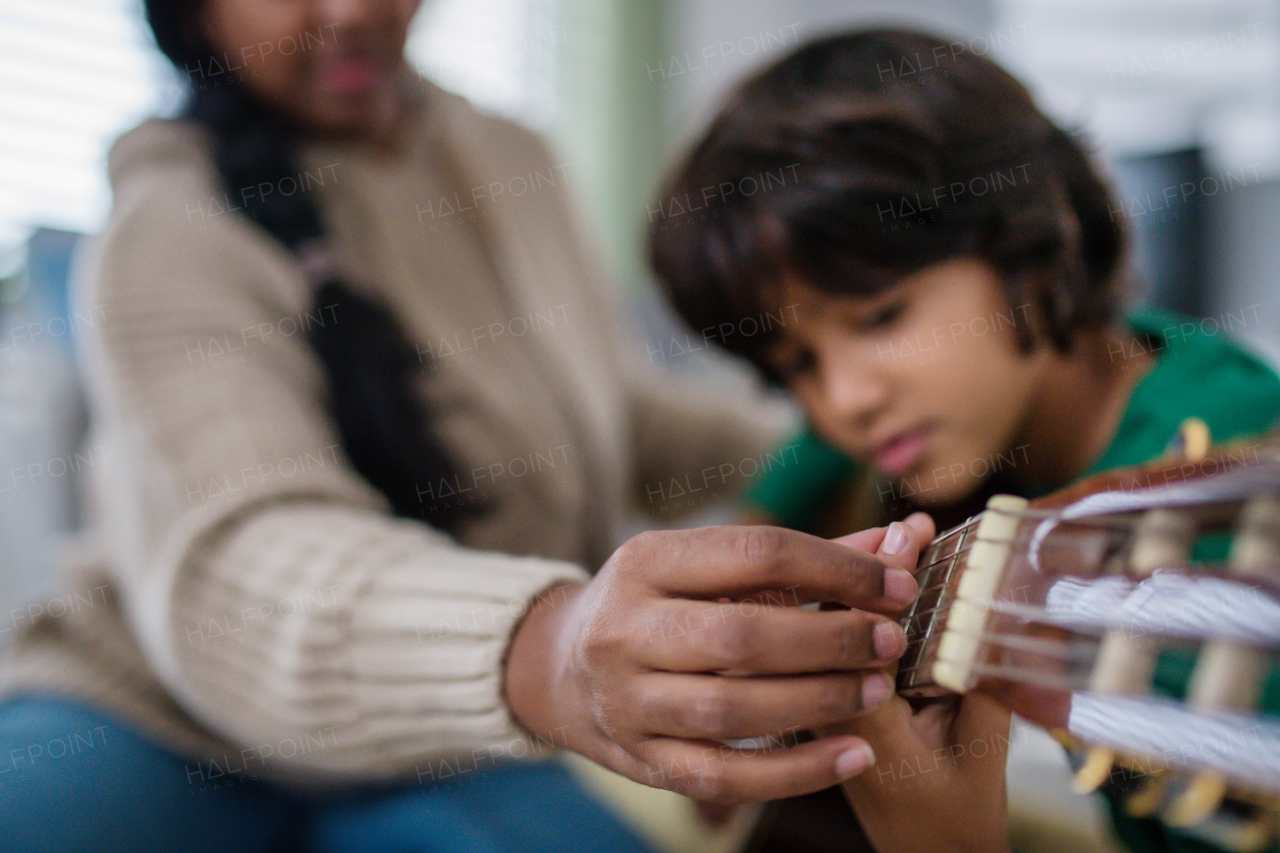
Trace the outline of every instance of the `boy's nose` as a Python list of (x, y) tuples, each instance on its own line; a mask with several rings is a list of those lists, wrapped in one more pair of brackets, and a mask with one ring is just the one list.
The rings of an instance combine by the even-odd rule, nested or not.
[(822, 393), (824, 403), (836, 418), (851, 425), (857, 425), (880, 410), (888, 400), (889, 390), (887, 383), (866, 365), (860, 364), (847, 356), (843, 358), (825, 360), (822, 367)]

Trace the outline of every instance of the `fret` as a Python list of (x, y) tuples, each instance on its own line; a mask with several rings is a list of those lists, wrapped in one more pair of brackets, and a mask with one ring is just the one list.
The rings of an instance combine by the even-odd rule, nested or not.
[(957, 567), (961, 565), (961, 558), (969, 549), (968, 540), (980, 517), (976, 516), (946, 532), (931, 542), (915, 573), (920, 592), (900, 619), (907, 641), (907, 648), (901, 659), (898, 679), (899, 689), (913, 683), (914, 675), (921, 668), (936, 634), (937, 625), (945, 621), (936, 615), (946, 610)]
[[(899, 619), (907, 639), (907, 648), (899, 662), (898, 689), (932, 683), (930, 671), (936, 652), (936, 646), (946, 627), (958, 579), (967, 564), (966, 556), (974, 545), (972, 536), (985, 513), (981, 513), (937, 537), (929, 544), (914, 574), (920, 587), (917, 597)], [(1135, 522), (1130, 518), (1084, 518), (1064, 522), (1064, 526), (1087, 529), (1107, 529), (1128, 532)], [(1019, 518), (1043, 520), (1059, 516), (1056, 511), (1027, 508), (1011, 512)], [(1024, 549), (1031, 541), (1029, 532), (1019, 532), (1015, 537), (999, 540)]]
[[(949, 603), (939, 603), (925, 610), (913, 613), (913, 618), (933, 614), (945, 609), (949, 606)], [(938, 588), (943, 588), (946, 586), (940, 584)]]
[[(922, 591), (931, 587), (932, 573), (941, 564), (951, 561), (954, 567), (955, 556), (966, 550), (964, 543), (970, 531), (977, 522), (976, 516), (963, 524), (935, 538), (930, 544), (915, 573)], [(952, 551), (940, 557), (939, 553), (949, 540), (958, 536), (961, 540)], [(919, 578), (921, 574), (925, 575), (924, 583), (919, 582)], [(912, 608), (919, 603), (918, 597)]]
[[(960, 555), (957, 548), (957, 553), (953, 553), (945, 571), (945, 581), (937, 593), (937, 603), (932, 607), (924, 611), (916, 610), (916, 618), (927, 615), (929, 616), (923, 636), (919, 640), (922, 650), (928, 646), (930, 640), (933, 636), (938, 620), (935, 614), (945, 609), (948, 605), (946, 599)], [(967, 539), (970, 528), (965, 528), (960, 543), (961, 547)]]

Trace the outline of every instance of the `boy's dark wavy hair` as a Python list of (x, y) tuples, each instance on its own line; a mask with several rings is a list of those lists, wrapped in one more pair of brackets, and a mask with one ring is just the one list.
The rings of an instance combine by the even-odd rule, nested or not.
[[(945, 260), (971, 255), (989, 262), (1003, 279), (1010, 306), (1030, 305), (1043, 335), (1060, 351), (1070, 351), (1074, 330), (1105, 325), (1119, 312), (1124, 242), (1112, 195), (1078, 140), (1045, 117), (1022, 85), (991, 61), (927, 34), (884, 28), (826, 37), (802, 47), (743, 83), (675, 171), (651, 210), (649, 258), (667, 295), (694, 329), (734, 330), (716, 337), (728, 350), (745, 356), (769, 373), (763, 354), (782, 326), (776, 321), (779, 284), (790, 275), (823, 293), (866, 297), (881, 292), (906, 275)], [(1017, 327), (1023, 352), (1035, 347), (1035, 338), (1022, 322)]]
[[(442, 480), (452, 482), (459, 468), (432, 433), (432, 417), (425, 401), (415, 391), (414, 374), (425, 367), (394, 315), (382, 303), (359, 293), (333, 274), (317, 284), (312, 303), (332, 320), (313, 326), (307, 336), (327, 375), (330, 406), (345, 452), (358, 472), (386, 496), (397, 516), (420, 520), (455, 536), (466, 518), (487, 508), (479, 504), (452, 504), (422, 500), (424, 487)], [(158, 47), (187, 81), (189, 96), (184, 115), (207, 129), (213, 140), (213, 162), (228, 192), (243, 197), (243, 213), (292, 252), (302, 255), (323, 244), (324, 230), (316, 201), (306, 193), (240, 194), (239, 188), (276, 183), (298, 171), (294, 162), (297, 132), (228, 74), (225, 79), (205, 79), (207, 70), (216, 67), (215, 51), (201, 34), (197, 19), (204, 0), (144, 0), (145, 14)]]

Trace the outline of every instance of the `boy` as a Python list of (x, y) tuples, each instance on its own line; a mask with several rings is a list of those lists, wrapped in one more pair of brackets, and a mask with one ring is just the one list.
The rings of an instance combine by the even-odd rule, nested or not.
[[(700, 197), (706, 204), (698, 216), (680, 217), (669, 204), (651, 234), (651, 260), (669, 297), (692, 327), (745, 330), (720, 341), (800, 399), (811, 423), (794, 465), (779, 468), (754, 492), (756, 513), (788, 526), (817, 528), (837, 493), (854, 488), (856, 511), (841, 510), (833, 525), (846, 529), (923, 507), (944, 527), (980, 508), (995, 491), (1037, 496), (1097, 471), (1158, 457), (1184, 418), (1200, 417), (1216, 442), (1266, 430), (1280, 413), (1280, 381), (1274, 372), (1221, 338), (1186, 330), (1181, 318), (1152, 314), (1124, 317), (1124, 239), (1111, 194), (1079, 143), (1041, 114), (1022, 85), (992, 63), (923, 34), (873, 30), (828, 38), (805, 46), (743, 84), (677, 170), (663, 197)], [(953, 762), (908, 797), (893, 797), (867, 773), (846, 785), (862, 824), (879, 850), (1004, 849), (1003, 755), (992, 760)], [(979, 696), (913, 713), (902, 699), (849, 725), (871, 742), (881, 762), (924, 755), (1007, 727), (1007, 715)], [(1117, 812), (1117, 830), (1134, 849), (1180, 851), (1209, 849), (1154, 821), (1134, 821)], [(1186, 663), (1168, 660), (1156, 674), (1157, 687), (1178, 695), (1185, 687)], [(753, 177), (755, 192), (703, 193), (703, 187), (741, 186)]]

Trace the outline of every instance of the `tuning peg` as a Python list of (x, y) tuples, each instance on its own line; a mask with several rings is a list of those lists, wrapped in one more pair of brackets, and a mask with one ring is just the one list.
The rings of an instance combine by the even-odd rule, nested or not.
[(1268, 816), (1263, 815), (1254, 819), (1242, 822), (1224, 835), (1222, 846), (1239, 853), (1261, 853), (1270, 847), (1277, 834), (1277, 825), (1274, 815)]
[(1198, 462), (1206, 456), (1211, 446), (1210, 433), (1208, 426), (1202, 419), (1192, 417), (1182, 421), (1177, 432), (1166, 448), (1164, 455), (1169, 458), (1182, 458), (1192, 462)]
[(1145, 784), (1137, 791), (1129, 795), (1125, 800), (1124, 804), (1127, 814), (1137, 818), (1145, 818), (1155, 815), (1166, 802), (1169, 785), (1165, 772), (1161, 770), (1149, 775), (1145, 780)]
[(1077, 793), (1084, 794), (1093, 792), (1110, 779), (1116, 760), (1116, 755), (1114, 751), (1104, 747), (1092, 747), (1087, 752), (1084, 762), (1074, 775), (1072, 782), (1072, 788)]
[(1046, 732), (1067, 751), (1073, 751), (1079, 748), (1081, 742), (1066, 729), (1059, 727), (1053, 727)]
[(1274, 843), (1280, 834), (1280, 810), (1273, 802), (1271, 806), (1260, 808), (1253, 818), (1240, 824), (1230, 841), (1239, 842), (1235, 849), (1243, 853), (1254, 853), (1264, 850)]
[(1145, 817), (1155, 813), (1164, 804), (1168, 768), (1162, 763), (1138, 757), (1131, 758), (1108, 748), (1092, 747), (1086, 754), (1085, 760), (1075, 775), (1072, 786), (1077, 793), (1089, 793), (1108, 782), (1115, 782), (1118, 774), (1122, 778), (1118, 788), (1113, 788), (1124, 800), (1126, 811), (1134, 817)]
[[(1143, 695), (1148, 693), (1155, 666), (1156, 648), (1146, 637), (1136, 636), (1120, 626), (1103, 636), (1090, 680), (1090, 690), (1097, 693), (1116, 695)], [(1147, 511), (1136, 526), (1128, 559), (1127, 571), (1132, 577), (1147, 578), (1157, 569), (1182, 564), (1187, 558), (1195, 533), (1195, 522), (1192, 516), (1165, 509)], [(1080, 792), (1093, 791), (1110, 778), (1117, 756), (1112, 749), (1096, 747), (1090, 749), (1073, 782), (1073, 787)], [(1152, 777), (1147, 784), (1148, 789), (1154, 781)]]
[[(1191, 678), (1188, 691), (1188, 706), (1207, 713), (1224, 711), (1247, 712), (1254, 710), (1267, 665), (1267, 655), (1263, 650), (1229, 640), (1214, 639), (1207, 642), (1202, 650)], [(1241, 514), (1227, 569), (1227, 577), (1244, 582), (1253, 572), (1272, 570), (1280, 561), (1280, 539), (1276, 532), (1280, 524), (1280, 498), (1260, 497), (1247, 502)], [(1192, 826), (1206, 819), (1218, 809), (1227, 791), (1227, 781), (1221, 775), (1207, 771), (1198, 773), (1188, 788), (1169, 807), (1166, 818), (1171, 824), (1184, 827)]]
[(1227, 780), (1219, 774), (1207, 771), (1203, 771), (1195, 775), (1187, 789), (1169, 805), (1163, 816), (1166, 822), (1173, 826), (1182, 827), (1194, 826), (1204, 821), (1218, 810), (1227, 792)]
[(1261, 853), (1271, 850), (1280, 829), (1280, 816), (1273, 802), (1244, 794), (1244, 801), (1235, 801), (1233, 791), (1227, 791), (1227, 798), (1233, 802), (1230, 810), (1220, 809), (1191, 826), (1181, 827), (1182, 832), (1211, 846), (1240, 853)]

